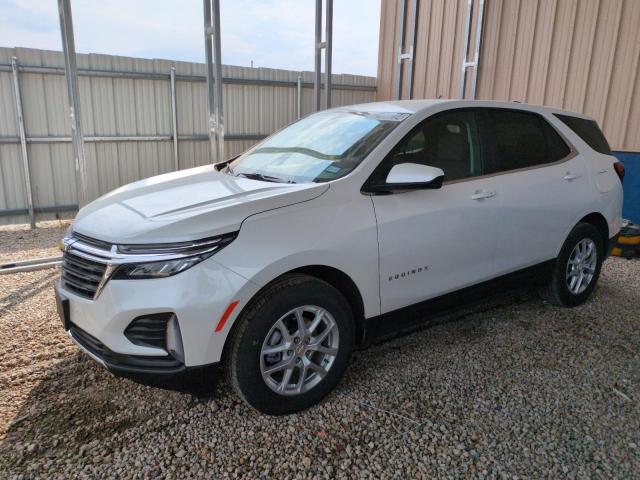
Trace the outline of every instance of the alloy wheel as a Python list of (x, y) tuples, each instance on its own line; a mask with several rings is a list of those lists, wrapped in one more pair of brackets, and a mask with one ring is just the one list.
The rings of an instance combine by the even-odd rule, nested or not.
[(568, 261), (566, 272), (566, 281), (568, 289), (572, 294), (577, 295), (585, 291), (590, 284), (595, 274), (597, 263), (597, 249), (594, 241), (589, 238), (584, 238), (578, 242), (572, 251)]
[(337, 356), (339, 344), (339, 333), (338, 326), (333, 316), (320, 306), (306, 305), (291, 310), (277, 320), (266, 336), (260, 352), (260, 368), (263, 380), (271, 390), (282, 395), (298, 395), (308, 391), (320, 383), (332, 366)]

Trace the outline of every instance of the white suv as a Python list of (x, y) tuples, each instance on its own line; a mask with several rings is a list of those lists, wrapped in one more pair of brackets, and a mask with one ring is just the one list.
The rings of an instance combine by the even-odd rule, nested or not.
[(187, 375), (222, 361), (232, 387), (253, 407), (268, 414), (285, 414), (311, 406), (333, 389), (347, 366), (354, 347), (370, 342), (378, 332), (391, 333), (418, 319), (431, 319), (443, 307), (513, 281), (516, 275), (535, 275), (545, 283), (546, 298), (555, 305), (572, 306), (583, 303), (594, 289), (604, 259), (621, 226), (623, 166), (613, 156), (596, 122), (582, 115), (515, 103), (438, 100), (385, 102), (338, 108), (310, 115), (275, 134), (229, 162), (157, 176), (119, 188), (83, 208), (63, 241), (64, 263), (57, 293), (59, 310), (70, 337), (89, 355), (116, 374), (176, 385)]

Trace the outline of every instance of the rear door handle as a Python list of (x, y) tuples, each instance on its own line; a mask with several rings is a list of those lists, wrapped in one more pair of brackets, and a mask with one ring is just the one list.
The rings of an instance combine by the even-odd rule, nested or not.
[(563, 178), (567, 181), (571, 181), (580, 178), (581, 175), (568, 171)]
[(493, 197), (496, 195), (496, 192), (494, 191), (479, 190), (472, 194), (471, 199), (474, 200), (480, 200)]

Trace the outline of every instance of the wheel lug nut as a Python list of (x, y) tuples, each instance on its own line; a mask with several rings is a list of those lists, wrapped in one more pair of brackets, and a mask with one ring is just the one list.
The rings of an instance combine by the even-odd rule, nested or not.
[(310, 340), (308, 337), (305, 341), (305, 344), (308, 345), (310, 344)]
[(292, 350), (288, 350), (287, 353), (290, 357), (293, 353), (293, 352)]
[(300, 339), (299, 337), (295, 337), (294, 339), (294, 343), (298, 344), (299, 342), (300, 344)]

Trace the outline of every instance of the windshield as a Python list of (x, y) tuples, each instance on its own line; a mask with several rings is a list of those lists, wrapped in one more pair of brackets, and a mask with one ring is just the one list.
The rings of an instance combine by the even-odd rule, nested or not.
[(410, 114), (401, 113), (374, 113), (337, 111), (339, 112), (322, 112), (311, 115), (289, 126), (260, 143), (229, 164), (227, 173), (234, 175), (270, 181), (291, 183), (324, 182), (344, 176), (356, 167), (368, 154), (392, 129)]

